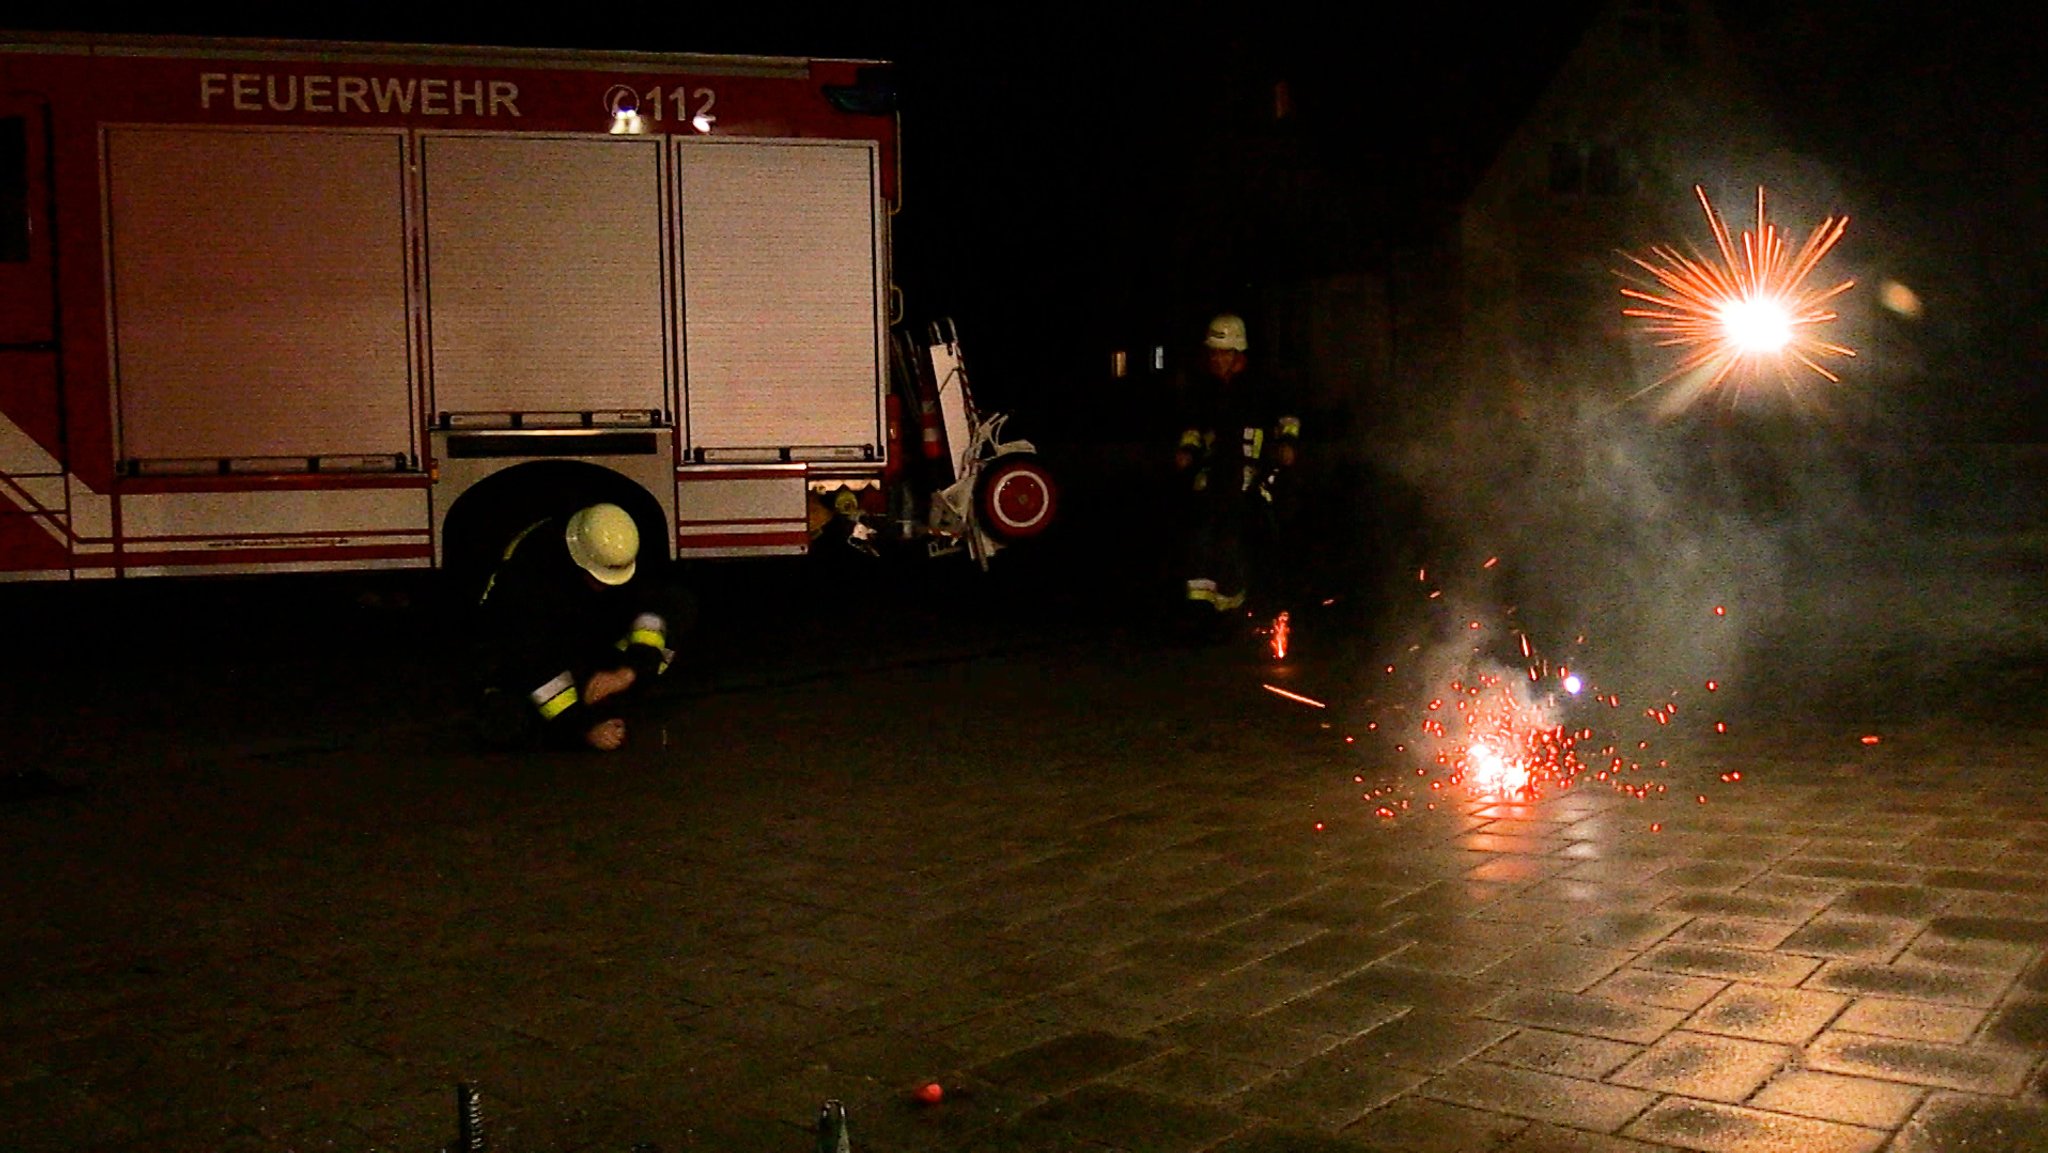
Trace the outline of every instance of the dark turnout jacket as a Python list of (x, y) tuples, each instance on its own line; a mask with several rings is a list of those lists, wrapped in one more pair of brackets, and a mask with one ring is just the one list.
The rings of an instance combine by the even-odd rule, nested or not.
[(515, 538), (489, 581), (479, 605), (478, 638), (490, 687), (526, 698), (550, 732), (580, 734), (600, 719), (581, 698), (591, 674), (631, 666), (642, 681), (664, 669), (669, 659), (670, 613), (663, 613), (664, 597), (644, 570), (623, 585), (607, 587), (589, 576), (570, 556), (566, 542), (566, 515), (535, 523)]

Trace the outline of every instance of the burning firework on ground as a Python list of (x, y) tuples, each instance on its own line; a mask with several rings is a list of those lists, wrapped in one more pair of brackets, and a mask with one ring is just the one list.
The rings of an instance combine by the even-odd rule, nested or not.
[(1820, 362), (1823, 358), (1854, 357), (1854, 350), (1820, 337), (1820, 329), (1838, 318), (1827, 303), (1854, 285), (1852, 278), (1820, 290), (1806, 282), (1846, 230), (1847, 217), (1828, 217), (1793, 251), (1788, 236), (1766, 221), (1764, 189), (1758, 188), (1755, 232), (1740, 232), (1738, 244), (1702, 189), (1694, 188), (1711, 229), (1720, 260), (1666, 246), (1651, 247), (1648, 258), (1621, 254), (1651, 279), (1622, 274), (1642, 287), (1623, 286), (1622, 295), (1641, 304), (1623, 309), (1623, 315), (1643, 322), (1644, 331), (1659, 337), (1658, 346), (1689, 349), (1671, 371), (1636, 395), (1673, 382), (1682, 382), (1671, 406), (1677, 410), (1730, 381), (1729, 401), (1732, 405), (1760, 366), (1770, 365), (1789, 392), (1794, 385), (1788, 359), (1834, 383), (1841, 378)]
[[(1388, 684), (1412, 692), (1400, 678), (1405, 663), (1432, 666), (1422, 679), (1423, 703), (1387, 702), (1385, 715), (1365, 725), (1369, 735), (1393, 741), (1393, 751), (1419, 764), (1412, 777), (1373, 788), (1363, 796), (1383, 819), (1411, 805), (1397, 794), (1426, 794), (1425, 805), (1434, 808), (1434, 799), (1460, 794), (1509, 801), (1533, 801), (1555, 791), (1592, 784), (1644, 799), (1666, 792), (1655, 776), (1670, 765), (1653, 750), (1653, 740), (1680, 720), (1683, 694), (1673, 688), (1648, 696), (1601, 684), (1579, 668), (1583, 660), (1551, 661), (1512, 622), (1512, 608), (1490, 618), (1470, 615), (1458, 618), (1459, 642), (1430, 651), (1416, 643), (1401, 660), (1384, 663), (1379, 672)], [(1699, 681), (1700, 703), (1682, 705), (1686, 719), (1697, 718), (1715, 733), (1727, 732), (1708, 705), (1723, 686), (1717, 678)], [(1427, 569), (1416, 574), (1433, 604), (1441, 604), (1443, 590), (1429, 586)], [(1727, 615), (1724, 606), (1715, 606), (1702, 627), (1719, 627)], [(1583, 655), (1586, 638), (1580, 634), (1571, 644)], [(1515, 646), (1507, 655), (1498, 651), (1509, 636)]]

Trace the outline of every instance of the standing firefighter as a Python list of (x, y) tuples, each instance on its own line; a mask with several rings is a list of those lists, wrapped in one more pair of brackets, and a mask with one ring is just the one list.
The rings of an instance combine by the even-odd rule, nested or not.
[(479, 716), (480, 737), (490, 746), (508, 747), (532, 743), (537, 736), (547, 744), (614, 751), (626, 741), (625, 721), (616, 713), (629, 691), (649, 685), (672, 662), (671, 637), (685, 623), (688, 606), (678, 591), (662, 587), (638, 565), (639, 533), (631, 516), (615, 504), (594, 504), (572, 514), (544, 519), (519, 532), (505, 550), (480, 599), (478, 639), (485, 685)]
[(1246, 602), (1254, 559), (1263, 562), (1277, 545), (1275, 527), (1287, 515), (1293, 500), (1293, 470), (1297, 457), (1301, 423), (1248, 364), (1246, 326), (1239, 316), (1223, 313), (1208, 325), (1201, 368), (1182, 382), (1180, 434), (1175, 460), (1183, 499), (1186, 573), (1185, 596), (1190, 608), (1224, 614), (1240, 608)]

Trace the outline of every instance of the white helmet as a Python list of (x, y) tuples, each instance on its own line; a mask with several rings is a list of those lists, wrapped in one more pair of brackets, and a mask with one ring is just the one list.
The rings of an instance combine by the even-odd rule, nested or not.
[(587, 507), (573, 514), (568, 521), (565, 537), (569, 554), (576, 564), (605, 585), (621, 585), (634, 576), (640, 541), (637, 527), (630, 515), (617, 505), (602, 503)]
[(1225, 313), (1217, 316), (1210, 321), (1203, 344), (1209, 349), (1245, 351), (1248, 345), (1244, 321), (1238, 315)]

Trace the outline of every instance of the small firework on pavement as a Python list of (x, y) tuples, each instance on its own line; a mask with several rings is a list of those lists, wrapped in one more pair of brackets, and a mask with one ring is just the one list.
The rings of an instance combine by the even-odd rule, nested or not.
[[(1404, 659), (1377, 665), (1381, 677), (1393, 678), (1398, 668), (1435, 668), (1421, 684), (1421, 699), (1402, 701), (1416, 686), (1389, 679), (1372, 700), (1392, 714), (1365, 723), (1365, 732), (1390, 743), (1360, 749), (1373, 757), (1391, 752), (1406, 758), (1414, 773), (1364, 790), (1374, 816), (1387, 820), (1410, 805), (1397, 794), (1419, 791), (1426, 798), (1465, 797), (1530, 803), (1556, 792), (1593, 783), (1644, 801), (1666, 794), (1667, 784), (1654, 779), (1671, 766), (1652, 749), (1651, 737), (1664, 738), (1683, 720), (1723, 734), (1728, 727), (1709, 712), (1721, 702), (1722, 678), (1687, 679), (1708, 693), (1685, 705), (1677, 687), (1651, 694), (1598, 683), (1584, 660), (1551, 661), (1514, 621), (1514, 610), (1455, 616), (1455, 640), (1430, 652), (1414, 644)], [(1702, 612), (1702, 628), (1728, 627), (1725, 605)], [(1441, 588), (1431, 588), (1428, 569), (1416, 574), (1430, 594), (1426, 604), (1442, 605)], [(1268, 692), (1323, 708), (1322, 703), (1266, 683)], [(1521, 668), (1496, 651), (1511, 635)], [(1739, 782), (1740, 773), (1723, 773), (1722, 783)], [(1582, 647), (1588, 638), (1580, 632), (1571, 644)], [(1632, 721), (1640, 736), (1623, 731)]]

